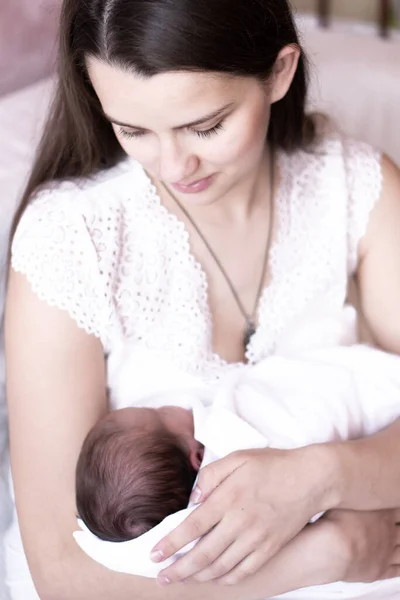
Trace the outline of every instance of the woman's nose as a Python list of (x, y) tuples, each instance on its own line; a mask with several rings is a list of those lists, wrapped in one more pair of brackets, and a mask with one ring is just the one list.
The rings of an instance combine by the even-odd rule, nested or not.
[(169, 139), (164, 141), (160, 142), (159, 167), (159, 174), (160, 180), (169, 183), (185, 182), (194, 174), (198, 167), (199, 159), (175, 139)]

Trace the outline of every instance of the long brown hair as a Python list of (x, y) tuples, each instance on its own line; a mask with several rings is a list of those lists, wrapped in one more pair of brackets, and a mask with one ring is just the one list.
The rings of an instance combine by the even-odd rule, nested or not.
[[(101, 169), (108, 169), (121, 160), (124, 155), (111, 126), (102, 113), (100, 104), (90, 82), (84, 60), (89, 56), (97, 57), (119, 67), (133, 71), (147, 77), (167, 71), (211, 71), (265, 79), (270, 76), (278, 54), (283, 47), (289, 44), (300, 44), (289, 1), (285, 0), (87, 0), (64, 0), (61, 14), (58, 71), (58, 86), (27, 186), (14, 220), (13, 232), (34, 191), (49, 182), (77, 177), (89, 177)], [(301, 49), (300, 61), (289, 92), (282, 100), (272, 105), (268, 139), (275, 147), (290, 151), (309, 145), (316, 135), (313, 119), (305, 113), (307, 89), (307, 60)]]

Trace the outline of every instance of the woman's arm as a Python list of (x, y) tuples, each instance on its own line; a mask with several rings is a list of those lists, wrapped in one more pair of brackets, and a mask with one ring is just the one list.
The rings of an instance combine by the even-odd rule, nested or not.
[[(372, 335), (381, 348), (390, 352), (400, 354), (400, 170), (385, 156), (382, 161), (383, 185), (381, 197), (372, 213), (367, 232), (360, 245), (359, 252), (360, 259), (357, 280), (362, 311)], [(335, 506), (362, 510), (400, 507), (400, 420), (382, 432), (372, 437), (357, 441), (329, 446), (326, 449), (335, 468), (331, 471), (336, 473), (333, 498)]]
[[(72, 537), (72, 532), (76, 529), (75, 484), (75, 467), (82, 443), (89, 429), (107, 411), (104, 356), (100, 342), (80, 329), (66, 313), (38, 299), (23, 276), (12, 271), (10, 275), (6, 315), (7, 379), (11, 442), (11, 456), (18, 514), (26, 553), (35, 584), (42, 600), (126, 600), (139, 597), (143, 600), (185, 600), (190, 599), (250, 600), (278, 594), (302, 586), (332, 581), (341, 577), (338, 560), (346, 552), (334, 551), (342, 539), (334, 527), (311, 530), (297, 539), (255, 576), (232, 588), (222, 588), (216, 584), (160, 587), (152, 580), (114, 573), (97, 564), (82, 553)], [(328, 547), (330, 554), (321, 552), (323, 547)]]
[[(200, 583), (190, 580), (184, 585), (179, 584), (160, 587), (154, 580), (114, 573), (89, 560), (83, 561), (81, 555), (70, 556), (67, 565), (70, 575), (64, 573), (60, 581), (61, 587), (56, 588), (50, 596), (42, 596), (43, 600), (122, 600), (136, 598), (143, 600), (208, 600), (259, 600), (269, 598), (304, 587), (327, 584), (345, 579), (351, 565), (356, 563), (350, 538), (340, 522), (326, 521), (305, 529), (266, 565), (255, 574), (236, 585), (223, 586), (216, 582)], [(362, 564), (363, 576), (372, 570), (371, 565)], [(385, 571), (390, 568), (390, 558), (382, 553), (385, 563)], [(380, 535), (383, 531), (380, 521), (377, 523)], [(390, 577), (396, 576), (390, 571)]]

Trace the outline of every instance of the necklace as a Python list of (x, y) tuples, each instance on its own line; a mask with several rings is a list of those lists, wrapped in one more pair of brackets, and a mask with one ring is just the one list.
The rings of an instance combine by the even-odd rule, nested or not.
[(243, 337), (243, 342), (245, 351), (256, 330), (255, 321), (258, 303), (262, 292), (265, 276), (269, 252), (271, 244), (273, 221), (273, 204), (274, 182), (274, 154), (271, 148), (270, 157), (270, 187), (269, 202), (270, 206), (269, 225), (261, 275), (253, 309), (251, 313), (247, 313), (239, 296), (231, 280), (221, 262), (206, 238), (191, 215), (178, 199), (163, 182), (162, 184), (164, 188), (181, 210), (192, 225), (208, 250), (219, 269), (229, 287), (239, 309), (245, 320), (245, 331)]

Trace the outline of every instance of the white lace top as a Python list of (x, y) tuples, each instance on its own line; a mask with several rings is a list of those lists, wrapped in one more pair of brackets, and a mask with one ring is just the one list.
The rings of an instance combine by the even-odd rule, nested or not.
[[(162, 384), (156, 365), (167, 364), (183, 373), (211, 383), (228, 371), (242, 365), (230, 365), (212, 351), (212, 321), (207, 299), (207, 280), (201, 265), (192, 257), (185, 225), (165, 209), (142, 167), (131, 159), (127, 159), (116, 167), (84, 182), (68, 182), (40, 193), (27, 209), (20, 222), (13, 242), (12, 263), (14, 269), (26, 275), (34, 291), (48, 303), (65, 310), (86, 331), (99, 337), (110, 360), (127, 341), (139, 356), (146, 356), (153, 365), (153, 375), (142, 382), (144, 388)], [(365, 232), (370, 212), (380, 195), (381, 185), (380, 154), (366, 144), (344, 141), (338, 137), (327, 140), (313, 153), (300, 152), (290, 155), (278, 154), (281, 183), (276, 198), (277, 236), (270, 255), (271, 283), (264, 289), (259, 305), (258, 328), (247, 349), (248, 362), (255, 363), (273, 352), (282, 334), (304, 309), (326, 297), (337, 307), (345, 301), (348, 276), (356, 270), (358, 244)]]

